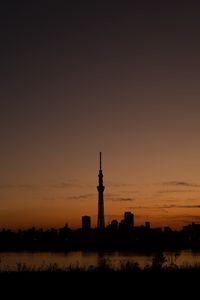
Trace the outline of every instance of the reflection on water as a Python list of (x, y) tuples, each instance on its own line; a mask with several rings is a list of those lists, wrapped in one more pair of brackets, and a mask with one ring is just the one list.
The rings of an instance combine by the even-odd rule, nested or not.
[[(97, 266), (102, 259), (108, 260), (111, 266), (115, 268), (119, 267), (121, 263), (128, 261), (133, 262), (137, 262), (139, 266), (143, 268), (147, 265), (151, 265), (153, 255), (147, 255), (139, 253), (125, 252), (110, 252), (112, 253), (105, 252), (101, 253), (95, 252), (89, 252), (74, 251), (70, 252), (58, 252), (54, 253), (50, 252), (4, 252), (0, 253), (0, 270), (17, 270), (19, 266), (25, 264), (29, 268), (33, 269), (44, 268), (54, 264), (61, 268), (66, 268), (70, 266), (77, 266), (86, 268), (90, 266)], [(190, 250), (184, 250), (179, 253), (180, 255), (175, 256), (175, 253), (169, 252), (164, 252), (165, 257), (166, 256), (168, 264), (175, 263), (180, 266), (190, 264), (188, 265), (200, 264), (200, 252), (193, 252)]]

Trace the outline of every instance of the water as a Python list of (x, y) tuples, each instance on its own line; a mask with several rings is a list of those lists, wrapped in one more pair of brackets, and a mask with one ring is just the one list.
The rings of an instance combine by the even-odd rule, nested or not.
[[(129, 261), (133, 263), (137, 262), (141, 268), (145, 267), (147, 265), (151, 265), (153, 255), (147, 255), (139, 253), (125, 252), (110, 252), (112, 253), (104, 252), (105, 253), (91, 252), (74, 251), (70, 252), (5, 252), (0, 252), (0, 270), (7, 270), (11, 271), (15, 270), (19, 270), (24, 263), (29, 269), (37, 269), (39, 268), (44, 269), (51, 265), (57, 264), (55, 265), (61, 268), (66, 268), (70, 266), (76, 267), (77, 266), (86, 268), (90, 266), (97, 266), (102, 259), (108, 260), (110, 265), (114, 268), (119, 268), (120, 264)], [(178, 266), (200, 264), (200, 252), (193, 252), (190, 250), (185, 250), (180, 252), (180, 255), (175, 258), (174, 253), (168, 252), (163, 252), (167, 259), (167, 263), (175, 262)]]

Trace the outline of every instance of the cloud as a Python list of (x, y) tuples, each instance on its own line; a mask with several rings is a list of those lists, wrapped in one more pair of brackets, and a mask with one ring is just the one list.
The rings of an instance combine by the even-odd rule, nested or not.
[(105, 197), (106, 201), (111, 201), (118, 202), (116, 201), (122, 202), (126, 202), (133, 201), (136, 199), (129, 197), (120, 197), (116, 196), (113, 194), (106, 194)]
[(136, 184), (130, 183), (124, 183), (109, 181), (107, 181), (107, 185), (109, 186), (116, 187), (129, 187), (136, 186)]
[(178, 189), (174, 189), (172, 190), (164, 190), (158, 191), (159, 194), (170, 193), (181, 193), (192, 192), (196, 192), (196, 190), (187, 190), (183, 189), (185, 190)]
[(113, 201), (120, 201), (118, 202), (122, 201), (120, 202), (126, 202), (133, 201), (136, 199), (130, 198), (126, 198), (120, 197), (122, 198), (114, 198), (110, 200)]
[(163, 182), (163, 185), (166, 186), (174, 186), (189, 187), (200, 187), (200, 184), (193, 183), (181, 181), (171, 181), (167, 182)]
[(95, 194), (81, 194), (83, 195), (71, 196), (67, 198), (69, 199), (80, 200), (84, 199), (82, 200), (87, 199), (95, 196), (93, 195)]
[(48, 187), (52, 188), (56, 188), (61, 189), (73, 187), (78, 187), (82, 186), (81, 184), (76, 182), (70, 181), (66, 182), (62, 182), (53, 184), (49, 184)]
[(177, 206), (179, 205), (175, 206), (175, 207), (182, 208), (200, 208), (200, 205), (184, 205), (180, 206), (182, 205)]
[[(126, 208), (131, 210), (132, 209), (151, 209), (156, 207), (150, 206), (130, 206), (128, 207)], [(156, 208), (158, 208), (157, 206)]]
[(163, 209), (178, 208), (200, 208), (200, 205), (182, 205), (170, 204), (170, 205), (154, 206), (132, 206), (126, 208), (128, 209)]
[(158, 206), (158, 208), (200, 208), (200, 205), (182, 205), (170, 204), (172, 205), (168, 205)]

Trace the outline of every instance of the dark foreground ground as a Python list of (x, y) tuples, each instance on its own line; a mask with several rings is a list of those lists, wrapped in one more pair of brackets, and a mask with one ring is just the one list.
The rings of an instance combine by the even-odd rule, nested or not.
[(0, 273), (0, 299), (101, 299), (141, 299), (145, 298), (158, 299), (168, 299), (172, 298), (183, 299), (199, 299), (200, 283), (200, 269), (196, 270), (168, 270), (134, 271), (115, 271), (101, 270), (89, 272), (77, 271), (59, 272), (61, 271), (43, 272), (22, 272)]

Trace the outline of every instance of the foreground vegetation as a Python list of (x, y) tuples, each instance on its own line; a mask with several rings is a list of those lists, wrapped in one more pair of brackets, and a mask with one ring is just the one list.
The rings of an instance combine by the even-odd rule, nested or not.
[(118, 268), (113, 268), (109, 260), (102, 259), (97, 266), (81, 267), (78, 265), (65, 268), (61, 268), (56, 264), (51, 264), (45, 267), (35, 268), (30, 268), (24, 264), (18, 264), (16, 270), (14, 271), (0, 269), (0, 280), (1, 294), (18, 296), (24, 295), (25, 299), (30, 295), (36, 298), (40, 295), (44, 295), (44, 299), (50, 297), (54, 294), (55, 299), (75, 299), (81, 298), (101, 299), (107, 296), (106, 298), (115, 299), (127, 297), (137, 295), (138, 299), (152, 296), (162, 300), (164, 296), (168, 299), (172, 296), (178, 295), (178, 299), (183, 298), (188, 294), (191, 298), (192, 294), (198, 293), (199, 289), (200, 264), (177, 266), (175, 261), (169, 262), (161, 252), (153, 257), (151, 264), (142, 268), (136, 263), (128, 261), (120, 264)]
[(175, 252), (170, 258), (170, 259), (163, 255), (163, 252), (155, 254), (152, 260), (151, 264), (147, 264), (144, 268), (140, 267), (138, 263), (127, 260), (119, 263), (118, 267), (114, 267), (109, 259), (102, 258), (99, 262), (97, 266), (91, 265), (87, 267), (80, 266), (78, 261), (76, 265), (70, 265), (66, 267), (61, 267), (55, 263), (47, 265), (42, 265), (38, 267), (32, 267), (28, 266), (24, 263), (17, 263), (14, 269), (7, 266), (1, 267), (0, 263), (0, 276), (4, 275), (24, 273), (23, 274), (33, 273), (38, 274), (53, 274), (51, 273), (61, 274), (72, 273), (76, 274), (85, 273), (83, 274), (90, 273), (138, 273), (174, 273), (195, 272), (200, 273), (200, 262), (193, 265), (186, 264), (180, 265), (180, 266), (176, 264), (176, 260), (179, 254)]

